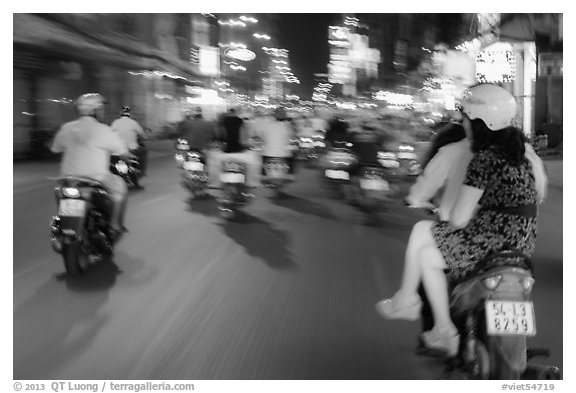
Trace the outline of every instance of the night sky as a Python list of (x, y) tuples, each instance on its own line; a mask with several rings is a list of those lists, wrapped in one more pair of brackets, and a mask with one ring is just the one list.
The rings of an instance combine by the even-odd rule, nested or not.
[(328, 27), (333, 21), (335, 14), (301, 14), (281, 14), (280, 27), (280, 46), (290, 51), (289, 55), (292, 71), (296, 77), (301, 81), (299, 93), (303, 99), (310, 100), (314, 86), (314, 73), (326, 73), (329, 56), (328, 39)]

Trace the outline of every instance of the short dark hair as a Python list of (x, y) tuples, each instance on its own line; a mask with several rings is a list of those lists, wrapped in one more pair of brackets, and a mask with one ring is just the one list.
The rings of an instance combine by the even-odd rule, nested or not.
[(486, 125), (482, 119), (475, 119), (471, 121), (473, 139), (470, 147), (474, 153), (485, 150), (492, 149), (499, 151), (507, 160), (511, 165), (516, 166), (520, 165), (524, 160), (526, 137), (520, 129), (512, 126), (496, 131), (490, 130)]

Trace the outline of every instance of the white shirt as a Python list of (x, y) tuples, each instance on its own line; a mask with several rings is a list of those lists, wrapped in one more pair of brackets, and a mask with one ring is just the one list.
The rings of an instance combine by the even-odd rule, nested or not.
[(137, 134), (144, 134), (144, 131), (138, 122), (127, 116), (122, 116), (115, 120), (111, 125), (113, 131), (117, 132), (123, 142), (124, 142), (128, 149), (137, 149), (138, 147)]
[[(453, 207), (457, 199), (465, 179), (467, 168), (473, 156), (468, 138), (464, 138), (463, 140), (443, 146), (430, 161), (411, 189), (407, 201), (412, 204), (417, 204), (429, 201), (444, 184), (445, 188), (439, 206), (438, 213), (441, 220), (448, 221)], [(547, 186), (547, 177), (544, 165), (541, 159), (535, 152), (531, 145), (525, 143), (525, 157), (530, 162), (535, 178), (535, 185), (539, 204), (543, 202), (546, 196)]]
[(58, 132), (55, 137), (51, 150), (56, 153), (63, 153), (61, 168), (61, 175), (71, 175), (91, 177), (100, 175), (109, 174), (110, 156), (112, 154), (122, 155), (127, 153), (127, 148), (116, 133), (114, 133), (110, 127), (89, 116), (84, 116), (72, 122), (65, 123)]
[(445, 186), (440, 203), (438, 213), (441, 220), (449, 220), (451, 210), (455, 203), (465, 178), (467, 168), (473, 156), (468, 138), (465, 138), (458, 142), (448, 144), (440, 148), (411, 188), (407, 200), (409, 203), (417, 205), (424, 202), (428, 202), (439, 190), (441, 187)]
[(293, 154), (292, 151), (291, 140), (294, 136), (294, 132), (292, 125), (289, 121), (282, 121), (272, 120), (261, 123), (258, 132), (259, 136), (262, 141), (262, 155), (272, 157), (289, 157)]

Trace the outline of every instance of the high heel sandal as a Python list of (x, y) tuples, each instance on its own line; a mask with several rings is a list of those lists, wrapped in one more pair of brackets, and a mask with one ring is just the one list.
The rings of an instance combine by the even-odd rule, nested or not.
[(409, 297), (401, 297), (398, 293), (389, 299), (383, 299), (375, 305), (376, 310), (380, 316), (386, 319), (399, 319), (413, 321), (419, 319), (422, 306), (422, 302), (418, 296), (414, 295), (413, 301), (409, 301)]
[(432, 330), (421, 333), (420, 337), (421, 343), (428, 355), (447, 357), (453, 357), (458, 353), (460, 338), (459, 333), (451, 334), (442, 334)]

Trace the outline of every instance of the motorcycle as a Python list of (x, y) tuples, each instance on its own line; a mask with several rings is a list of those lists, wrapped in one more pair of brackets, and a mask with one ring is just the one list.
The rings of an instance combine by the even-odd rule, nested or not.
[(175, 145), (175, 150), (174, 157), (178, 167), (181, 168), (183, 167), (183, 164), (186, 160), (186, 156), (190, 148), (188, 140), (184, 138), (178, 138)]
[(289, 174), (289, 166), (286, 158), (280, 157), (266, 157), (263, 164), (265, 177), (261, 180), (264, 186), (273, 190), (275, 197), (281, 197), (284, 186), (290, 181)]
[(357, 159), (350, 149), (353, 144), (346, 142), (335, 142), (328, 150), (324, 158), (324, 184), (338, 195), (341, 196), (346, 196), (348, 190), (351, 185), (351, 180), (350, 171), (352, 167), (357, 161)]
[(387, 172), (392, 176), (399, 177), (412, 177), (420, 175), (423, 169), (417, 155), (414, 151), (415, 149), (413, 145), (407, 143), (403, 143), (394, 148), (384, 151), (378, 152), (378, 160), (382, 166), (386, 168)]
[(395, 192), (395, 185), (390, 183), (386, 178), (385, 168), (375, 165), (366, 164), (360, 167), (358, 179), (353, 180), (355, 187), (355, 202), (359, 209), (367, 214), (367, 219), (371, 222), (377, 223), (379, 220), (376, 213), (385, 209), (386, 203)]
[(186, 161), (183, 162), (182, 182), (185, 188), (187, 188), (191, 193), (192, 200), (193, 199), (204, 197), (207, 195), (208, 177), (208, 173), (206, 170), (206, 162), (204, 154), (200, 151), (196, 150), (187, 151), (186, 157)]
[(73, 277), (77, 277), (83, 275), (90, 264), (97, 262), (108, 256), (112, 255), (112, 250), (115, 240), (109, 224), (112, 206), (108, 193), (100, 182), (89, 178), (68, 176), (56, 178), (57, 184), (54, 190), (58, 207), (58, 214), (52, 218), (50, 227), (51, 237), (51, 245), (54, 251), (62, 255), (66, 272)]
[(120, 176), (125, 182), (129, 188), (141, 188), (139, 181), (142, 176), (140, 161), (137, 155), (131, 152), (126, 157), (115, 155), (111, 156), (110, 165), (110, 171), (114, 174)]
[(547, 349), (527, 349), (526, 338), (536, 336), (536, 316), (533, 303), (530, 296), (535, 281), (530, 260), (525, 256), (513, 250), (502, 250), (490, 254), (464, 279), (451, 284), (450, 305), (451, 315), (460, 333), (461, 341), (458, 355), (453, 361), (448, 373), (469, 379), (518, 379), (536, 375), (546, 379), (560, 379), (560, 371), (557, 367), (549, 366), (529, 365), (527, 360), (536, 355), (547, 355)]
[(297, 156), (299, 160), (305, 161), (311, 166), (319, 157), (323, 153), (325, 148), (324, 135), (322, 132), (317, 131), (310, 137), (299, 137), (297, 142), (298, 148), (298, 152)]
[(240, 208), (248, 203), (254, 196), (247, 191), (246, 178), (247, 168), (244, 162), (234, 159), (225, 159), (222, 164), (222, 169), (220, 174), (221, 192), (217, 200), (218, 209), (222, 217), (229, 220), (235, 218)]

